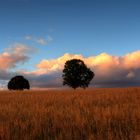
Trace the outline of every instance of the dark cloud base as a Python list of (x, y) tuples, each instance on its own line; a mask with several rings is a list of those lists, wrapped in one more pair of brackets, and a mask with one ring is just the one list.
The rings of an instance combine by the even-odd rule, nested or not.
[[(57, 72), (55, 73), (54, 73), (42, 75), (36, 76), (38, 75), (28, 75), (24, 74), (24, 77), (28, 79), (30, 83), (32, 89), (33, 88), (64, 88), (66, 87), (67, 89), (67, 86), (63, 86), (62, 72)], [(111, 77), (107, 78), (109, 79), (104, 79), (100, 77), (100, 79), (99, 80), (97, 76), (96, 79), (93, 79), (90, 84), (89, 87), (100, 88), (104, 88), (125, 87), (133, 87), (140, 86), (140, 76), (134, 79), (124, 80), (118, 80), (110, 79)], [(21, 75), (21, 73), (14, 73), (10, 72), (0, 71), (0, 79), (3, 81), (7, 81), (2, 83), (6, 84), (5, 85), (6, 88), (7, 84), (7, 83), (11, 78), (17, 75)]]

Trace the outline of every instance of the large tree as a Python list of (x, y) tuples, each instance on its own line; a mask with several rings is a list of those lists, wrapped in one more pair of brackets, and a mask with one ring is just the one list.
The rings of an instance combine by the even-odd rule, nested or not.
[(95, 74), (88, 68), (87, 67), (82, 60), (78, 59), (74, 59), (66, 61), (64, 68), (62, 78), (63, 76), (63, 85), (67, 85), (75, 89), (79, 87), (85, 88), (88, 87), (88, 86), (90, 82), (93, 78)]
[(8, 83), (8, 89), (11, 90), (19, 90), (30, 89), (30, 86), (28, 80), (24, 78), (25, 77), (18, 75), (20, 76), (16, 76), (11, 79)]

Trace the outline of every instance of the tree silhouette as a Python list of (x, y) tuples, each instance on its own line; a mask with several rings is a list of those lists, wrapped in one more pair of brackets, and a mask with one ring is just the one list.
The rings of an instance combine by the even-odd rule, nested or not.
[(28, 80), (23, 77), (24, 76), (16, 76), (12, 78), (8, 83), (8, 89), (11, 90), (19, 90), (30, 89), (30, 86)]
[(88, 87), (88, 86), (90, 82), (93, 78), (95, 74), (88, 68), (87, 67), (82, 60), (78, 59), (71, 59), (73, 60), (68, 60), (65, 64), (62, 77), (63, 77), (63, 85), (67, 85), (75, 89), (79, 87), (85, 88)]

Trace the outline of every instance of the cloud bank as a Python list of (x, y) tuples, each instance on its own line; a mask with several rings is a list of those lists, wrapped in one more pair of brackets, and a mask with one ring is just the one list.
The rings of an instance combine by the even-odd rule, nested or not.
[[(91, 86), (102, 87), (106, 87), (135, 86), (140, 85), (140, 51), (137, 51), (130, 53), (123, 56), (113, 56), (106, 53), (102, 53), (96, 56), (85, 57), (82, 55), (69, 54), (67, 53), (57, 59), (45, 60), (40, 61), (40, 63), (36, 65), (36, 70), (30, 72), (26, 72), (23, 74), (30, 75), (30, 80), (32, 81), (33, 79), (34, 83), (33, 86), (44, 87), (57, 87), (62, 86), (62, 71), (64, 67), (65, 62), (68, 60), (75, 58), (83, 60), (88, 67), (95, 73), (95, 78), (91, 81)], [(37, 81), (36, 83), (34, 82)]]
[(95, 73), (95, 77), (94, 78), (91, 82), (90, 86), (95, 87), (111, 87), (132, 86), (136, 86), (140, 85), (140, 50), (130, 53), (127, 54), (123, 56), (113, 56), (106, 53), (102, 53), (96, 56), (92, 56), (86, 57), (80, 54), (71, 54), (67, 53), (62, 56), (55, 59), (44, 59), (39, 62), (36, 66), (35, 70), (31, 71), (26, 71), (21, 70), (20, 72), (15, 71), (11, 73), (11, 69), (17, 66), (17, 64), (22, 63), (28, 62), (30, 58), (29, 54), (36, 51), (36, 49), (32, 47), (27, 46), (23, 44), (14, 44), (16, 45), (12, 47), (7, 49), (3, 52), (0, 55), (0, 80), (7, 80), (14, 76), (18, 74), (21, 74), (25, 76), (30, 81), (32, 89), (33, 88), (46, 88), (50, 87), (53, 88), (58, 87), (62, 87), (62, 71), (64, 67), (64, 65), (67, 60), (74, 59), (74, 58), (83, 60), (88, 67)]

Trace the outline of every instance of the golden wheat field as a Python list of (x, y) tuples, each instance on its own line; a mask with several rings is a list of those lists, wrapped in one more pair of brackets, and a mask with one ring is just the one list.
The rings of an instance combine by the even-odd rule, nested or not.
[(23, 91), (17, 92), (1, 91), (0, 94), (0, 140), (140, 140), (140, 88), (117, 88), (112, 89), (97, 89), (75, 90), (57, 90), (35, 91)]

